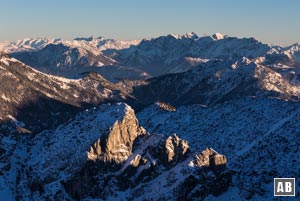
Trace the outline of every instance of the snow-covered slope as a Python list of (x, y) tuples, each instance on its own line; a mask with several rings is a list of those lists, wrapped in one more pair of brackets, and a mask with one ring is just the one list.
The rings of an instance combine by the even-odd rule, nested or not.
[[(181, 106), (175, 110), (166, 110), (156, 105), (150, 106), (137, 114), (138, 122), (132, 109), (124, 103), (103, 105), (80, 113), (70, 121), (56, 129), (42, 132), (32, 138), (24, 136), (17, 140), (9, 136), (1, 138), (1, 146), (4, 151), (0, 169), (2, 173), (0, 188), (1, 196), (24, 199), (45, 199), (49, 198), (62, 199), (96, 199), (105, 200), (150, 199), (159, 200), (190, 199), (199, 198), (209, 200), (215, 200), (220, 199), (220, 195), (226, 200), (233, 196), (239, 200), (247, 199), (256, 200), (269, 200), (273, 195), (273, 177), (299, 177), (299, 139), (297, 122), (300, 116), (299, 104), (276, 99), (264, 98), (243, 98), (238, 100), (230, 101), (211, 107), (200, 105)], [(212, 146), (218, 151), (226, 156), (221, 155), (213, 149), (205, 149)]]
[(295, 68), (287, 69), (274, 68), (255, 63), (245, 57), (232, 63), (232, 61), (214, 60), (201, 64), (192, 70), (182, 73), (166, 75), (148, 80), (140, 84), (133, 88), (132, 94), (143, 102), (145, 105), (153, 103), (158, 100), (171, 103), (176, 106), (196, 103), (206, 105), (214, 105), (228, 100), (237, 99), (241, 97), (274, 97), (289, 100), (298, 101), (300, 93), (300, 88), (298, 82), (299, 71)]
[[(299, 78), (300, 71), (294, 67), (289, 68), (277, 66), (269, 67), (259, 62), (256, 62), (244, 57), (236, 60), (225, 61), (221, 59), (211, 60), (201, 60), (201, 63), (193, 69), (183, 73), (171, 74), (143, 81), (125, 81), (115, 84), (109, 82), (100, 76), (92, 73), (85, 77), (86, 74), (81, 75), (82, 78), (74, 80), (67, 79), (51, 76), (38, 72), (14, 59), (4, 55), (1, 58), (2, 83), (3, 87), (0, 99), (11, 106), (2, 108), (2, 116), (12, 115), (16, 115), (18, 105), (22, 104), (23, 106), (39, 99), (52, 99), (73, 106), (79, 107), (83, 104), (97, 104), (101, 102), (116, 100), (124, 100), (128, 101), (132, 100), (135, 102), (133, 106), (137, 108), (138, 103), (140, 108), (153, 103), (158, 100), (169, 102), (177, 106), (188, 104), (194, 104), (212, 105), (243, 97), (273, 97), (293, 101), (298, 101), (300, 95)], [(16, 88), (19, 84), (14, 85), (10, 84), (20, 82), (25, 83)]]
[[(235, 177), (232, 188), (237, 188), (238, 190), (235, 196), (239, 200), (243, 199), (258, 200), (268, 200), (273, 197), (273, 177), (299, 177), (299, 161), (298, 159), (300, 155), (299, 146), (300, 139), (298, 121), (300, 115), (299, 104), (276, 99), (256, 98), (253, 97), (230, 101), (210, 107), (206, 107), (202, 105), (193, 105), (180, 107), (175, 111), (171, 111), (163, 110), (154, 105), (147, 108), (137, 115), (141, 125), (151, 133), (161, 133), (169, 135), (175, 132), (180, 133), (180, 136), (190, 142), (192, 149), (201, 150), (208, 146), (212, 146), (217, 150), (226, 155), (228, 159), (228, 167), (235, 172)], [(228, 195), (222, 199), (229, 200), (230, 196), (230, 190)], [(217, 198), (211, 197), (207, 200), (214, 200)]]
[(264, 63), (268, 65), (275, 66), (297, 67), (299, 67), (300, 65), (300, 50), (299, 43), (298, 45), (297, 43), (285, 48), (277, 47), (278, 51), (273, 52), (266, 55)]
[(119, 101), (130, 98), (119, 88), (99, 75), (91, 73), (80, 79), (69, 79), (48, 75), (40, 72), (11, 57), (4, 53), (0, 53), (0, 76), (1, 80), (0, 87), (0, 121), (11, 121), (12, 117), (18, 120), (23, 121), (31, 126), (32, 129), (37, 130), (65, 121), (69, 115), (89, 105), (99, 104), (104, 102), (113, 101)]
[(43, 72), (68, 78), (80, 77), (80, 73), (93, 72), (98, 72), (106, 78), (113, 81), (120, 79), (145, 79), (150, 77), (144, 70), (122, 65), (110, 57), (106, 56), (102, 53), (103, 50), (118, 49), (122, 49), (138, 43), (138, 41), (118, 41), (110, 39), (94, 38), (78, 38), (71, 41), (57, 41), (46, 45), (42, 48), (38, 48), (33, 51), (23, 51), (19, 50), (11, 53), (11, 55), (25, 63)]
[(300, 48), (299, 44), (295, 44), (291, 46), (287, 48), (288, 49), (283, 52), (286, 55), (295, 62), (295, 63), (300, 64)]
[(82, 67), (93, 66), (100, 67), (106, 65), (112, 65), (115, 61), (105, 56), (100, 52), (87, 45), (83, 45), (82, 43), (70, 42), (62, 42), (64, 43), (52, 44), (48, 45), (40, 51), (16, 53), (13, 55), (27, 64), (37, 67)]
[(27, 200), (38, 200), (53, 199), (57, 200), (78, 199), (87, 199), (106, 200), (135, 199), (139, 200), (146, 199), (188, 199), (198, 197), (204, 198), (211, 194), (218, 195), (225, 191), (231, 183), (231, 172), (226, 169), (226, 157), (211, 149), (206, 149), (202, 152), (191, 152), (188, 142), (175, 135), (167, 137), (160, 135), (150, 135), (139, 125), (134, 112), (129, 106), (123, 103), (105, 105), (80, 113), (70, 121), (54, 130), (47, 130), (31, 138), (27, 136), (22, 136), (18, 143), (12, 139), (8, 142), (9, 137), (1, 138), (1, 144), (5, 153), (0, 168), (2, 174), (0, 186), (0, 194), (2, 198)]

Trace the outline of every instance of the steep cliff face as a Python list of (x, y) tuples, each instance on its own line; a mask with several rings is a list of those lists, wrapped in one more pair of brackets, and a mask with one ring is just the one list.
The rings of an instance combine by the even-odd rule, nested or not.
[(161, 143), (160, 147), (159, 145), (159, 152), (157, 155), (159, 156), (162, 163), (165, 167), (171, 166), (183, 160), (189, 152), (189, 146), (187, 141), (179, 138), (176, 134), (171, 136), (170, 136), (166, 139), (164, 143)]
[(132, 154), (132, 150), (133, 144), (136, 138), (147, 133), (142, 127), (140, 127), (133, 111), (130, 107), (126, 112), (124, 117), (121, 121), (116, 121), (107, 133), (103, 134), (91, 147), (90, 152), (88, 152), (88, 158), (91, 160), (101, 160), (105, 162), (111, 162), (120, 163), (124, 161)]

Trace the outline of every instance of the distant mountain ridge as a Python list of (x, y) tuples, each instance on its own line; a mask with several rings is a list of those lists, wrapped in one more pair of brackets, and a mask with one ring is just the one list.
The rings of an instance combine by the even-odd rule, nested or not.
[(296, 67), (300, 65), (300, 56), (299, 43), (288, 47), (273, 46), (262, 43), (253, 38), (239, 38), (217, 33), (210, 36), (204, 36), (200, 37), (195, 33), (181, 34), (171, 34), (150, 39), (122, 41), (100, 37), (75, 38), (74, 40), (69, 41), (58, 39), (26, 39), (12, 43), (0, 44), (0, 49), (5, 50), (18, 59), (27, 64), (47, 73), (71, 78), (76, 77), (85, 72), (95, 71), (112, 81), (120, 79), (145, 79), (171, 73), (183, 72), (193, 68), (198, 65), (209, 60), (220, 59), (225, 61), (232, 60), (237, 60), (245, 57), (257, 63), (261, 63), (268, 66), (277, 65), (286, 65)]
[(34, 51), (39, 50), (50, 44), (57, 44), (61, 43), (66, 44), (74, 44), (78, 42), (77, 44), (83, 45), (85, 43), (94, 48), (96, 48), (101, 51), (107, 49), (121, 49), (130, 47), (130, 45), (136, 45), (142, 40), (123, 40), (107, 39), (104, 37), (99, 37), (92, 36), (88, 37), (79, 37), (75, 38), (72, 40), (65, 40), (58, 38), (48, 39), (50, 38), (26, 38), (12, 42), (7, 41), (3, 42), (0, 42), (0, 49), (1, 51), (5, 51), (8, 53), (24, 51)]

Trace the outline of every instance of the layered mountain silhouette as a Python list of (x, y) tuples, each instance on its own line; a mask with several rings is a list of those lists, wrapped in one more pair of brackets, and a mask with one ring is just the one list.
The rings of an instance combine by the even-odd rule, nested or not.
[[(298, 66), (300, 61), (299, 58), (299, 45), (295, 44), (289, 47), (284, 48), (277, 46), (271, 46), (260, 42), (253, 38), (239, 38), (227, 36), (218, 33), (211, 36), (206, 36), (200, 37), (193, 33), (189, 33), (184, 35), (172, 34), (151, 39), (127, 41), (119, 41), (111, 39), (106, 39), (102, 37), (77, 38), (72, 41), (55, 40), (45, 39), (40, 43), (44, 45), (36, 45), (36, 39), (31, 41), (29, 40), (2, 45), (2, 48), (6, 48), (16, 58), (44, 72), (66, 77), (78, 77), (80, 73), (88, 71), (94, 71), (98, 72), (108, 79), (113, 81), (117, 79), (143, 79), (171, 73), (184, 72), (206, 61), (218, 59), (226, 61), (231, 60), (235, 61), (244, 57), (260, 63), (271, 65), (278, 64)], [(29, 44), (29, 48), (24, 48), (24, 44)]]

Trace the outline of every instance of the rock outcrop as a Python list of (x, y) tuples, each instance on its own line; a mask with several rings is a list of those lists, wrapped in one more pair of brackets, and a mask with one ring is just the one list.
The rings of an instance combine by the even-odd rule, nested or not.
[(176, 190), (176, 196), (177, 200), (192, 200), (196, 198), (200, 200), (204, 200), (208, 195), (212, 195), (217, 196), (221, 194), (226, 191), (232, 182), (232, 176), (233, 172), (227, 169), (226, 166), (227, 160), (225, 156), (218, 153), (212, 148), (207, 148), (200, 153), (195, 155), (194, 160), (190, 161), (189, 165), (196, 168), (195, 173), (190, 175), (181, 183), (179, 185)]
[(193, 165), (201, 167), (202, 166), (208, 167), (211, 168), (220, 168), (226, 166), (227, 160), (225, 156), (218, 153), (214, 150), (211, 148), (206, 148), (205, 150), (195, 156), (195, 160), (193, 161), (192, 162)]
[[(176, 134), (166, 137), (162, 135), (151, 134), (143, 134), (133, 140), (133, 146), (129, 143), (126, 150), (132, 150), (132, 154), (128, 156), (126, 160), (114, 163), (101, 156), (106, 156), (102, 151), (98, 160), (90, 161), (77, 173), (72, 178), (64, 183), (64, 187), (71, 197), (80, 199), (88, 197), (107, 200), (114, 199), (120, 199), (123, 192), (127, 191), (125, 199), (158, 199), (185, 200), (200, 197), (204, 199), (208, 194), (218, 195), (226, 190), (231, 183), (231, 173), (226, 170), (226, 157), (209, 148), (198, 154), (192, 154), (187, 141), (179, 138)], [(111, 159), (124, 159), (122, 155), (115, 158), (113, 154)], [(165, 192), (161, 194), (154, 192), (158, 189)], [(121, 132), (122, 139), (128, 135), (123, 132)], [(98, 146), (94, 146), (93, 150), (97, 150)], [(218, 166), (223, 168), (214, 168)]]
[[(24, 154), (18, 158), (18, 163), (12, 164), (11, 168), (7, 171), (11, 174), (17, 171), (17, 177), (14, 185), (17, 199), (21, 197), (30, 200), (45, 200), (49, 199), (62, 200), (75, 199), (118, 200), (122, 199), (129, 200), (136, 199), (141, 200), (145, 199), (162, 200), (183, 200), (199, 197), (204, 198), (210, 194), (217, 195), (227, 189), (231, 181), (231, 174), (226, 169), (226, 158), (209, 148), (198, 155), (191, 151), (188, 142), (175, 134), (168, 136), (157, 134), (150, 134), (139, 124), (134, 111), (131, 107), (123, 103), (103, 105), (78, 114), (74, 119), (54, 130), (45, 131), (37, 135), (28, 142), (27, 146), (17, 146), (17, 152)], [(221, 165), (223, 168), (213, 168)], [(9, 178), (7, 173), (4, 179)]]
[(126, 160), (132, 153), (132, 149), (134, 141), (137, 137), (147, 134), (144, 128), (139, 126), (138, 121), (135, 116), (134, 111), (135, 110), (131, 109), (131, 108), (127, 110), (125, 115), (123, 119), (119, 121), (119, 120), (114, 123), (112, 127), (110, 127), (108, 131), (101, 136), (91, 147), (87, 157), (91, 160), (101, 160), (105, 162), (110, 162), (120, 163)]
[(187, 154), (189, 153), (189, 146), (187, 141), (179, 138), (176, 134), (173, 135), (168, 137), (165, 141), (160, 144), (159, 149), (159, 153), (157, 153), (158, 158), (160, 159), (163, 165), (167, 167), (170, 166), (171, 166), (185, 159)]
[(160, 101), (156, 101), (155, 104), (159, 109), (169, 111), (176, 111), (176, 107), (173, 106), (167, 103)]
[[(47, 192), (50, 196), (54, 183), (59, 189), (60, 182), (63, 183), (66, 178), (61, 175), (73, 175), (82, 169), (82, 176), (85, 182), (81, 182), (80, 185), (90, 180), (90, 171), (86, 171), (93, 167), (91, 164), (97, 164), (101, 161), (109, 167), (122, 162), (128, 158), (132, 153), (132, 148), (134, 140), (139, 136), (145, 134), (145, 130), (140, 126), (135, 116), (134, 110), (129, 106), (123, 103), (116, 104), (108, 104), (93, 108), (80, 113), (73, 119), (66, 124), (61, 126), (55, 130), (51, 130), (40, 133), (28, 142), (29, 149), (26, 160), (29, 161), (24, 171), (30, 173), (29, 183), (35, 183), (41, 186), (45, 194), (41, 195), (41, 199), (47, 197)], [(40, 151), (36, 155), (36, 150)]]

